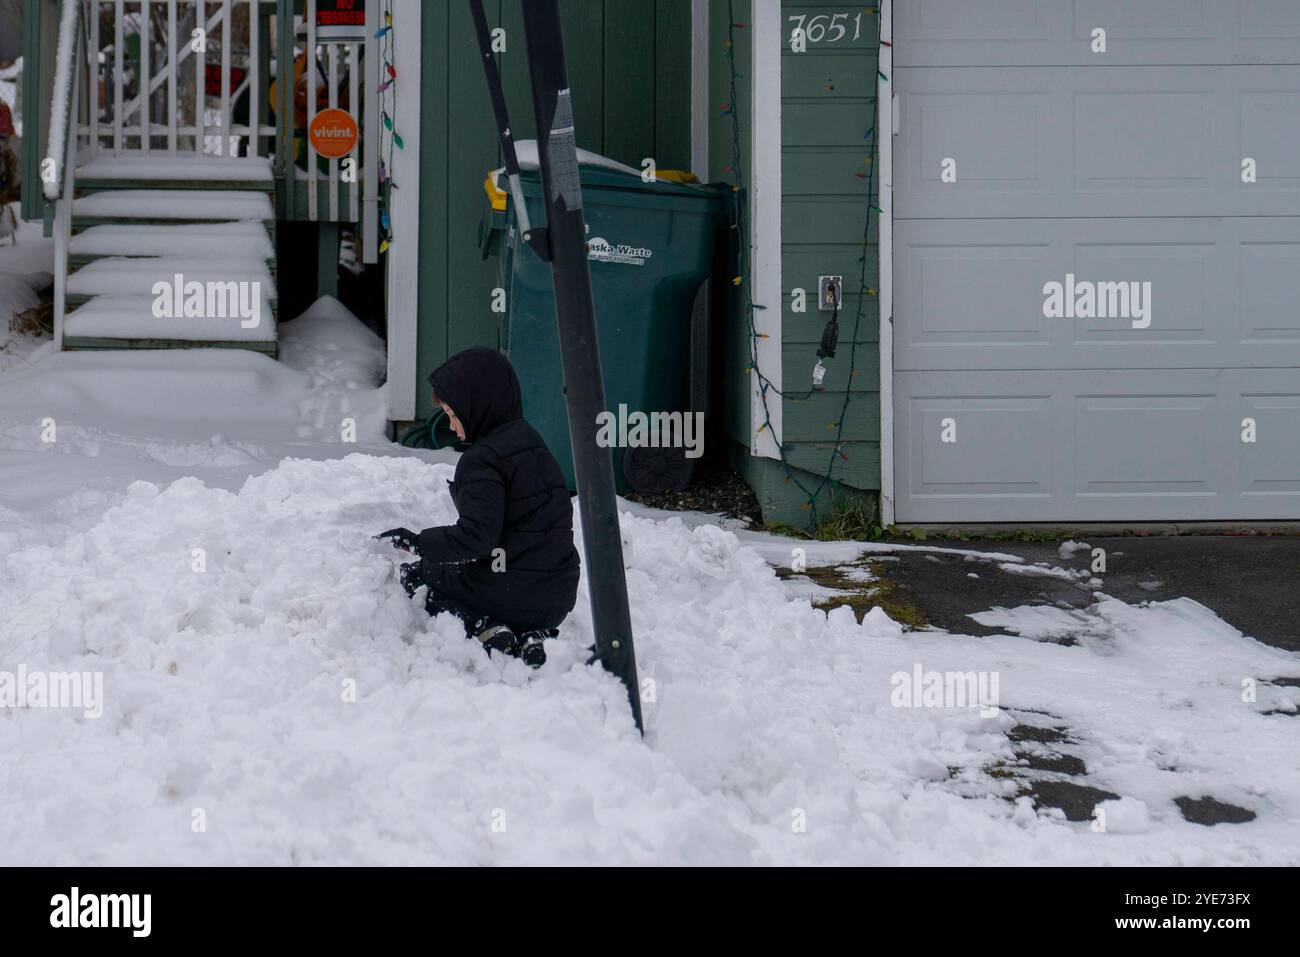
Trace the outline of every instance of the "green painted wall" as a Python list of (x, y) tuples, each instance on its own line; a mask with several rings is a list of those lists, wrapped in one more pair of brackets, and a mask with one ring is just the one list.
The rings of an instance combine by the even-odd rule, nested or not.
[[(871, 163), (878, 59), (878, 22), (874, 9), (860, 5), (788, 0), (781, 5), (787, 34), (803, 15), (810, 39), (805, 53), (793, 52), (787, 43), (782, 56), (782, 279), (785, 296), (782, 320), (785, 393), (807, 393), (817, 348), (829, 314), (815, 309), (819, 274), (844, 275), (844, 307), (839, 316), (840, 338), (836, 357), (826, 362), (825, 391), (784, 403), (784, 440), (791, 463), (823, 476), (833, 457), (835, 431), (826, 427), (839, 420), (847, 389), (849, 397), (841, 448), (848, 460), (837, 459), (832, 476), (844, 484), (861, 489), (880, 489), (879, 415), (878, 298), (859, 294), (863, 231), (869, 208), (867, 193)], [(877, 221), (873, 213), (866, 257), (868, 287), (878, 287)], [(806, 313), (791, 310), (795, 288), (807, 289), (810, 305)], [(852, 329), (861, 298), (862, 314), (856, 339)], [(859, 345), (851, 367), (850, 357), (854, 340)]]
[[(813, 490), (828, 470), (841, 488), (836, 502), (863, 501), (854, 490), (869, 492), (880, 489), (878, 300), (857, 294), (864, 251), (867, 286), (878, 287), (877, 225), (873, 213), (868, 247), (863, 251), (862, 236), (868, 210), (867, 187), (873, 148), (879, 24), (873, 7), (802, 0), (782, 0), (782, 32), (787, 38), (800, 18), (820, 38), (798, 54), (785, 44), (782, 56), (782, 323), (783, 439), (787, 462), (800, 483)], [(804, 495), (781, 462), (749, 455), (748, 324), (734, 296), (728, 307), (725, 426), (735, 444), (733, 462), (757, 493), (767, 521), (804, 527), (810, 515)], [(825, 391), (808, 395), (818, 345), (829, 314), (816, 310), (818, 275), (844, 275), (845, 291), (837, 356), (826, 361)], [(711, 0), (711, 101), (727, 102), (727, 0)], [(711, 118), (711, 175), (734, 182), (730, 117), (719, 113)], [(749, 37), (738, 35), (736, 56), (742, 157), (749, 157)], [(848, 392), (848, 404), (840, 447), (847, 459), (835, 457), (834, 429)], [(808, 311), (794, 312), (794, 289), (807, 290)], [(735, 19), (748, 23), (749, 3), (734, 2)], [(853, 328), (860, 297), (864, 311), (855, 338)], [(832, 510), (823, 501), (818, 516), (825, 519)], [(752, 170), (742, 167), (742, 182), (748, 184)], [(855, 361), (850, 362), (854, 340), (858, 343)], [(828, 29), (833, 21), (845, 29)]]
[[(494, 262), (479, 259), (478, 230), (487, 202), (482, 186), (487, 171), (502, 165), (489, 101), (466, 3), (425, 4), (422, 18), (419, 333), (417, 368), (418, 415), (431, 413), (425, 382), (429, 372), (452, 354), (470, 346), (497, 343), (497, 315), (490, 311), (490, 292), (497, 284)], [(653, 157), (659, 169), (688, 168), (690, 153), (690, 0), (565, 0), (561, 4), (578, 145), (638, 168), (643, 157)], [(528, 139), (535, 135), (519, 0), (485, 0), (489, 24), (506, 28), (507, 49), (498, 58), (515, 138)]]

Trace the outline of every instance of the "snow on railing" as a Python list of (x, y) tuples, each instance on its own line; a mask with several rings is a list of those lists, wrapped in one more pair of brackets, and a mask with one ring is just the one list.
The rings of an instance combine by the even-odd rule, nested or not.
[(52, 200), (58, 197), (64, 180), (64, 168), (69, 128), (76, 119), (71, 114), (73, 85), (77, 72), (77, 31), (80, 0), (63, 0), (59, 30), (56, 66), (50, 110), (50, 123), (46, 156), (41, 166), (51, 163), (50, 175), (43, 175), (45, 197)]

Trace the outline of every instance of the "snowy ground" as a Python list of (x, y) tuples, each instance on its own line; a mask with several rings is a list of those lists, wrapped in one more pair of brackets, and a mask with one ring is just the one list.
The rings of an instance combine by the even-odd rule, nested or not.
[[(636, 735), (621, 685), (585, 660), (592, 633), (585, 591), (540, 672), (486, 657), (446, 618), (430, 621), (395, 583), (396, 553), (369, 538), (380, 529), (451, 521), (450, 454), (403, 451), (383, 439), (382, 347), (336, 303), (324, 301), (283, 329), (283, 361), (235, 351), (36, 355), (0, 375), (0, 670), (103, 672), (103, 716), (67, 709), (0, 709), (0, 864), (295, 863), (1300, 863), (1300, 771), (1295, 688), (1259, 683), (1254, 701), (1243, 701), (1243, 680), (1300, 675), (1298, 657), (1254, 642), (1186, 598), (1135, 607), (1103, 596), (1084, 614), (1047, 608), (991, 609), (981, 620), (1007, 632), (984, 638), (904, 630), (876, 608), (859, 624), (847, 607), (824, 614), (809, 603), (815, 587), (776, 576), (801, 546), (810, 564), (844, 564), (885, 546), (795, 543), (698, 516), (669, 517), (630, 505), (621, 519), (648, 734)], [(1069, 751), (1088, 764), (1088, 784), (1113, 792), (1104, 828), (1033, 809), (1012, 778), (988, 772), (1018, 760), (1007, 733), (1017, 726), (1068, 728)], [(898, 677), (918, 670), (997, 676), (997, 708), (900, 706)], [(1256, 812), (1251, 823), (1203, 827), (1184, 821), (1172, 799), (1208, 795)], [(985, 555), (972, 568), (990, 576), (1017, 558)]]

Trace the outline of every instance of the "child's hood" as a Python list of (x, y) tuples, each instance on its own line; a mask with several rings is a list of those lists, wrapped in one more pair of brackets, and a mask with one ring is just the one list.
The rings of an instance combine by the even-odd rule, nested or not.
[(476, 441), (500, 426), (523, 417), (520, 382), (512, 366), (503, 353), (487, 347), (475, 347), (458, 353), (430, 374), (429, 381), (439, 399), (449, 405), (464, 427), (467, 443)]

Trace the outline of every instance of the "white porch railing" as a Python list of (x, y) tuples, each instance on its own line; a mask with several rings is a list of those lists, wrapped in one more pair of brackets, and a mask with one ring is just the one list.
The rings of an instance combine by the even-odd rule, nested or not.
[[(309, 77), (323, 77), (327, 91), (327, 105), (318, 101), (318, 83), (306, 82), (306, 114), (309, 122), (320, 107), (340, 108), (339, 93), (345, 81), (347, 85), (347, 108), (358, 120), (360, 155), (352, 157), (354, 175), (343, 181), (347, 210), (341, 210), (339, 201), (342, 159), (327, 159), (326, 184), (319, 173), (320, 156), (310, 138), (306, 136), (308, 219), (356, 221), (361, 219), (361, 197), (363, 184), (367, 195), (367, 225), (377, 185), (378, 135), (378, 115), (376, 94), (379, 78), (379, 47), (375, 35), (379, 21), (378, 0), (367, 3), (364, 39), (322, 40), (317, 37), (316, 0), (306, 0), (306, 16), (295, 24), (295, 41), (300, 40), (305, 59), (304, 72)], [(361, 68), (363, 53), (366, 66), (365, 99), (361, 97)], [(320, 192), (321, 186), (327, 186), (326, 203), (329, 215), (322, 215)], [(377, 256), (366, 253), (365, 262), (377, 262)]]
[(81, 64), (85, 53), (85, 28), (77, 0), (65, 0), (60, 21), (46, 154), (42, 164), (43, 191), (46, 198), (54, 201), (53, 232), (55, 244), (55, 279), (53, 313), (53, 338), (56, 349), (63, 349), (63, 322), (66, 311), (66, 288), (72, 205), (75, 189), (75, 171), (77, 148), (76, 124), (80, 111)]
[[(344, 39), (317, 40), (315, 0), (305, 0), (305, 15), (292, 15), (293, 0), (63, 0), (47, 148), (41, 170), (45, 196), (53, 202), (56, 271), (54, 314), (55, 336), (61, 348), (77, 163), (103, 155), (242, 155), (270, 157), (282, 192), (280, 217), (310, 220), (361, 223), (362, 260), (378, 262), (378, 149), (379, 1), (367, 3), (365, 33)], [(307, 124), (319, 108), (316, 78), (325, 88), (329, 107), (346, 106), (361, 130), (359, 147), (345, 157), (321, 160), (304, 128), (296, 130), (298, 61), (303, 61)], [(269, 89), (273, 74), (287, 83), (277, 89), (272, 105)], [(305, 152), (306, 170), (297, 167), (295, 150)]]
[[(223, 156), (231, 155), (237, 141), (246, 143), (246, 156), (265, 155), (263, 139), (276, 137), (276, 127), (262, 121), (268, 47), (262, 34), (265, 16), (277, 10), (277, 0), (85, 0), (89, 69), (87, 122), (83, 131), (91, 153), (205, 152)], [(247, 97), (242, 120), (234, 123), (232, 112), (243, 97)], [(221, 102), (217, 108), (208, 106), (210, 98)], [(137, 50), (127, 50), (128, 36)]]

